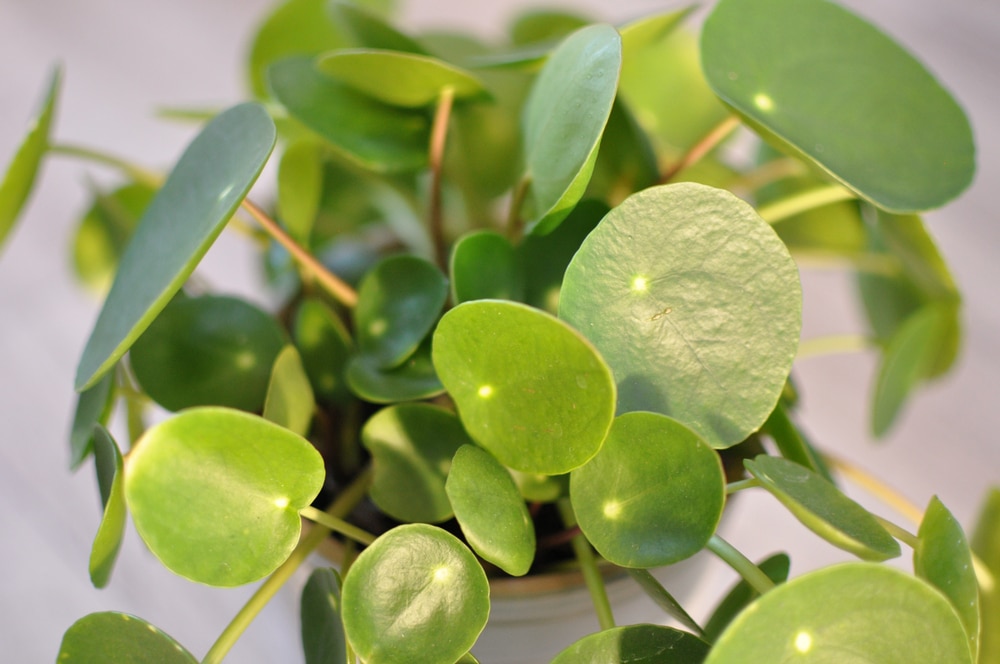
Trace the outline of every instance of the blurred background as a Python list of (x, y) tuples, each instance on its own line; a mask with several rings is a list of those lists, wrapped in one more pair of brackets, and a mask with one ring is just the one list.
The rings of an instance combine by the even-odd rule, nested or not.
[[(91, 462), (70, 475), (67, 437), (75, 396), (71, 388), (75, 365), (100, 305), (73, 283), (69, 265), (71, 228), (87, 204), (88, 182), (113, 183), (114, 174), (59, 158), (47, 162), (26, 213), (0, 256), (0, 643), (5, 662), (54, 662), (63, 631), (84, 614), (105, 610), (126, 611), (150, 620), (200, 657), (254, 589), (210, 590), (174, 576), (158, 565), (130, 530), (110, 587), (97, 591), (86, 575), (90, 546), (100, 518), (100, 505)], [(878, 473), (919, 506), (936, 493), (966, 526), (971, 526), (987, 486), (1000, 482), (1000, 307), (995, 300), (1000, 281), (1000, 230), (992, 197), (1000, 184), (1000, 3), (992, 0), (851, 0), (844, 2), (905, 44), (942, 80), (969, 112), (977, 139), (979, 169), (975, 184), (959, 201), (925, 217), (965, 294), (965, 345), (957, 370), (919, 394), (891, 435), (876, 444), (868, 436), (868, 394), (876, 364), (869, 354), (807, 359), (796, 365), (804, 426), (818, 445)], [(80, 0), (3, 0), (0, 4), (0, 166), (12, 157), (37, 107), (52, 65), (62, 62), (66, 73), (54, 131), (56, 141), (98, 147), (154, 168), (169, 168), (197, 129), (156, 118), (159, 106), (223, 107), (246, 98), (242, 64), (249, 36), (272, 4), (266, 0)], [(797, 526), (767, 495), (748, 493), (725, 524), (724, 536), (754, 558), (772, 552), (777, 542), (793, 555), (793, 574), (848, 557)], [(269, 605), (232, 652), (229, 662), (299, 662), (297, 596), (302, 574)], [(498, 35), (525, 1), (416, 0), (401, 3), (404, 29), (414, 32), (430, 27), (472, 27), (485, 36)], [(805, 271), (805, 338), (863, 330), (848, 278), (838, 271)], [(255, 263), (243, 239), (225, 234), (199, 269), (221, 290), (261, 301)], [(550, 6), (573, 7), (610, 23), (681, 5), (645, 0), (549, 2)], [(693, 599), (692, 613), (701, 619), (734, 576), (714, 565), (704, 591)], [(878, 505), (861, 491), (850, 492), (868, 505)], [(882, 515), (905, 522), (885, 506), (877, 508)]]

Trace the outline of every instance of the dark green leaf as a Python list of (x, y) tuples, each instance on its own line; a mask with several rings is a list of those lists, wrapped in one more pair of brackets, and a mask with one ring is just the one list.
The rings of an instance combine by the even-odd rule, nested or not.
[(149, 548), (169, 570), (192, 580), (214, 586), (236, 586), (262, 578), (278, 567), (297, 545), (302, 523), (297, 511), (313, 502), (324, 481), (324, 462), (314, 447), (305, 439), (259, 417), (236, 410), (210, 407), (190, 409), (147, 430), (130, 454), (125, 475), (125, 497), (136, 528)]
[(709, 651), (709, 645), (691, 634), (673, 628), (654, 625), (640, 624), (603, 630), (585, 637), (560, 653), (550, 664), (702, 664)]
[(632, 196), (609, 213), (585, 241), (567, 269), (560, 297), (559, 316), (586, 335), (611, 366), (618, 384), (618, 413), (642, 410), (663, 413), (687, 425), (715, 448), (730, 447), (758, 429), (770, 415), (787, 379), (799, 340), (801, 299), (797, 267), (771, 228), (748, 205), (728, 192), (696, 184), (685, 183), (651, 188)]
[(762, 487), (774, 495), (804, 525), (828, 542), (865, 560), (883, 561), (900, 555), (899, 545), (878, 521), (862, 507), (842, 493), (831, 483), (803, 466), (779, 457), (762, 455), (744, 461), (747, 470), (760, 481)]
[(872, 563), (850, 563), (824, 568), (789, 581), (762, 596), (734, 619), (716, 642), (705, 664), (773, 664), (777, 662), (820, 664), (849, 662), (891, 664), (972, 664), (965, 635), (958, 617), (943, 596), (924, 582), (899, 570)]
[(950, 201), (969, 185), (975, 169), (971, 129), (963, 111), (926, 69), (900, 46), (865, 21), (828, 0), (722, 0), (708, 18), (702, 31), (701, 53), (706, 77), (717, 94), (766, 136), (812, 162), (864, 198), (885, 209), (902, 212), (931, 209)]
[[(752, 588), (745, 580), (740, 580), (727, 594), (714, 610), (704, 629), (706, 639), (710, 642), (715, 642), (731, 621), (752, 601), (758, 597), (759, 593)], [(758, 566), (775, 584), (784, 583), (788, 578), (790, 567), (790, 558), (784, 553), (774, 555), (759, 563)]]
[(971, 542), (972, 550), (981, 562), (982, 566), (980, 584), (981, 638), (979, 657), (979, 664), (997, 664), (1000, 660), (1000, 488), (995, 487), (989, 490), (977, 519)]
[(518, 489), (508, 471), (487, 452), (473, 445), (466, 445), (459, 449), (454, 456), (445, 487), (464, 536), (476, 553), (513, 576), (521, 576), (527, 573), (533, 561), (535, 550), (535, 536), (534, 525)]
[(300, 356), (295, 347), (290, 345), (283, 348), (274, 361), (263, 407), (263, 417), (302, 436), (308, 433), (316, 405), (314, 395)]
[(400, 366), (392, 369), (381, 369), (376, 359), (365, 355), (360, 355), (352, 358), (347, 367), (346, 379), (351, 391), (362, 399), (375, 403), (390, 403), (431, 398), (443, 393), (445, 389), (438, 377), (431, 359), (430, 341), (426, 340), (415, 353)]
[(443, 316), (433, 336), (433, 361), (439, 376), (457, 406), (462, 421), (471, 436), (509, 468), (533, 473), (562, 474), (585, 463), (598, 452), (612, 422), (615, 390), (611, 372), (592, 346), (578, 333), (554, 317), (521, 304), (490, 300), (480, 300), (459, 305)]
[(139, 382), (148, 395), (171, 412), (198, 405), (219, 405), (255, 412), (264, 405), (272, 366), (285, 344), (284, 332), (276, 319), (247, 302), (232, 297), (207, 295), (195, 298), (181, 297), (172, 301), (134, 344), (130, 352), (131, 365)]
[(49, 147), (49, 136), (61, 81), (61, 69), (57, 68), (51, 74), (46, 96), (40, 110), (31, 127), (8, 166), (0, 182), (0, 250), (7, 236), (15, 224), (20, 213), (32, 190), (42, 160)]
[(456, 304), (479, 299), (521, 300), (524, 286), (514, 249), (505, 237), (493, 231), (472, 231), (455, 242), (450, 262), (452, 297)]
[(322, 399), (333, 401), (342, 401), (349, 396), (345, 374), (347, 363), (353, 351), (353, 345), (346, 327), (337, 314), (319, 300), (307, 299), (300, 305), (294, 320), (292, 334), (315, 393)]
[(106, 425), (114, 403), (115, 376), (112, 372), (104, 376), (100, 381), (79, 395), (70, 434), (71, 468), (75, 470), (91, 453), (93, 440), (94, 424)]
[(632, 193), (656, 184), (659, 177), (657, 158), (649, 138), (637, 122), (623, 101), (616, 99), (601, 140), (601, 146), (586, 195), (616, 204)]
[(629, 413), (616, 418), (600, 452), (589, 463), (571, 472), (570, 492), (573, 508), (581, 529), (598, 552), (609, 561), (624, 567), (648, 568), (673, 564), (694, 555), (708, 543), (720, 520), (725, 500), (725, 479), (717, 453), (693, 432), (675, 420), (655, 413)]
[(345, 632), (356, 653), (368, 664), (388, 664), (394, 662), (420, 662), (424, 664), (452, 664), (468, 652), (485, 625), (489, 611), (489, 586), (485, 573), (471, 552), (458, 540), (444, 530), (425, 524), (409, 524), (391, 530), (381, 536), (356, 559), (344, 581), (343, 594)]
[(313, 571), (303, 589), (300, 603), (301, 621), (301, 634), (306, 664), (348, 664), (346, 638), (344, 634), (341, 611), (340, 578), (336, 570), (328, 568), (321, 568)]
[(229, 109), (210, 122), (189, 146), (144, 214), (128, 247), (123, 255), (113, 284), (80, 360), (77, 371), (76, 388), (82, 390), (90, 386), (115, 364), (182, 286), (252, 186), (269, 156), (275, 141), (274, 125), (263, 108), (255, 104), (244, 104)]
[(116, 443), (108, 431), (102, 425), (96, 425), (94, 431), (94, 451), (98, 480), (104, 511), (102, 519), (92, 547), (89, 566), (91, 581), (95, 587), (102, 588), (107, 585), (121, 546), (126, 523), (126, 510), (122, 476), (123, 472), (123, 461), (121, 453)]
[(60, 664), (146, 664), (153, 662), (160, 664), (197, 664), (198, 660), (169, 636), (138, 617), (116, 612), (92, 613), (74, 623), (63, 636), (57, 660)]

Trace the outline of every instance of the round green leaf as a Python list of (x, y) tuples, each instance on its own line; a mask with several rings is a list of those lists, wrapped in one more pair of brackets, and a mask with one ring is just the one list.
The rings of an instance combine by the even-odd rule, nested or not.
[(123, 461), (121, 453), (116, 443), (108, 431), (101, 424), (94, 427), (94, 452), (98, 479), (104, 511), (102, 519), (92, 547), (89, 566), (91, 581), (95, 587), (102, 588), (107, 585), (121, 546), (125, 528), (127, 512), (122, 481)]
[(374, 357), (362, 355), (352, 358), (347, 366), (346, 379), (351, 391), (359, 397), (373, 403), (390, 403), (430, 398), (442, 394), (445, 390), (435, 371), (431, 358), (430, 344), (425, 341), (412, 356), (407, 359), (401, 366), (391, 369), (381, 369)]
[(390, 369), (398, 366), (411, 356), (434, 325), (448, 297), (448, 281), (435, 266), (427, 261), (412, 255), (398, 255), (381, 260), (363, 279), (358, 290), (358, 302), (354, 312), (356, 333), (361, 353), (374, 359), (381, 369)]
[(456, 404), (462, 420), (471, 436), (506, 466), (530, 473), (561, 474), (583, 465), (598, 452), (613, 419), (615, 390), (611, 372), (593, 347), (574, 330), (552, 316), (526, 306), (503, 301), (481, 300), (458, 305), (442, 318), (433, 336), (433, 361), (440, 378)]
[(277, 62), (268, 69), (268, 81), (275, 98), (287, 109), (288, 113), (327, 141), (341, 154), (362, 167), (379, 172), (415, 171), (426, 165), (430, 123), (426, 115), (382, 104), (319, 72), (311, 57), (294, 57)]
[(398, 527), (382, 535), (358, 557), (344, 580), (343, 596), (345, 632), (356, 653), (368, 664), (385, 664), (397, 662), (420, 662), (424, 664), (452, 664), (470, 650), (486, 623), (489, 611), (489, 585), (485, 574), (473, 555), (458, 539), (441, 529), (424, 524), (411, 524)]
[(779, 457), (760, 455), (753, 459), (743, 461), (747, 469), (760, 483), (762, 487), (774, 495), (804, 525), (828, 542), (865, 560), (880, 561), (900, 556), (899, 545), (869, 512), (845, 495), (834, 485), (816, 473), (798, 464)]
[[(704, 628), (705, 638), (711, 642), (716, 641), (724, 629), (750, 602), (758, 597), (759, 593), (745, 580), (740, 579), (720, 602), (712, 613)], [(778, 553), (757, 564), (761, 571), (776, 584), (784, 583), (788, 578), (790, 570), (790, 560), (787, 554)]]
[(115, 377), (113, 373), (109, 373), (91, 387), (79, 394), (70, 434), (71, 462), (71, 468), (75, 470), (85, 460), (92, 450), (94, 431), (94, 426), (98, 424), (105, 425), (109, 418), (115, 401)]
[(801, 295), (797, 268), (775, 233), (749, 206), (728, 192), (690, 182), (651, 188), (634, 195), (610, 212), (585, 241), (567, 269), (560, 297), (559, 315), (593, 342), (613, 370), (618, 384), (618, 413), (643, 410), (665, 414), (684, 423), (714, 447), (723, 448), (737, 444), (761, 426), (771, 412), (785, 384), (799, 343)]
[(552, 660), (551, 664), (660, 664), (666, 662), (673, 664), (702, 664), (709, 651), (709, 645), (691, 634), (673, 628), (646, 624), (640, 624), (608, 629), (586, 636), (561, 652)]
[(535, 550), (535, 536), (534, 525), (523, 499), (509, 472), (487, 452), (472, 445), (465, 445), (454, 456), (445, 487), (464, 536), (476, 553), (513, 576), (521, 576), (527, 573), (533, 561)]
[(402, 52), (376, 49), (346, 49), (325, 54), (316, 64), (320, 71), (382, 102), (395, 106), (420, 108), (433, 104), (441, 95), (444, 89), (451, 88), (456, 99), (487, 95), (482, 83), (471, 73), (433, 57)]
[(972, 664), (962, 625), (953, 610), (939, 593), (919, 579), (892, 568), (871, 563), (851, 563), (821, 569), (792, 580), (765, 594), (735, 619), (716, 642), (704, 664), (772, 664), (776, 662), (793, 662), (804, 664), (849, 663), (868, 664)]
[(966, 114), (925, 68), (899, 45), (858, 16), (827, 0), (722, 0), (707, 19), (702, 33), (701, 50), (705, 75), (717, 95), (765, 135), (816, 164), (860, 196), (885, 209), (899, 212), (923, 210), (941, 206), (967, 188), (975, 171), (973, 138)]
[(545, 234), (556, 227), (581, 198), (592, 173), (600, 140), (609, 117), (617, 90), (621, 61), (621, 39), (617, 31), (609, 25), (598, 24), (585, 27), (572, 34), (551, 54), (535, 82), (524, 109), (524, 148), (527, 177), (530, 181), (531, 227), (533, 233)]
[(323, 192), (323, 154), (322, 145), (313, 138), (298, 141), (288, 146), (282, 155), (278, 168), (277, 199), (279, 214), (290, 235), (303, 246), (310, 246), (311, 235), (319, 209)]
[(940, 590), (951, 602), (964, 624), (974, 661), (979, 653), (980, 617), (979, 589), (968, 542), (960, 524), (936, 496), (931, 499), (918, 531), (918, 544), (915, 548), (913, 561), (915, 574)]
[(160, 664), (197, 664), (198, 660), (172, 638), (144, 620), (127, 614), (114, 612), (103, 612), (88, 615), (74, 623), (64, 634), (57, 660), (60, 664), (104, 664), (111, 662), (118, 664), (147, 664), (154, 661)]
[(520, 300), (523, 287), (522, 280), (514, 249), (505, 237), (493, 231), (472, 231), (462, 237), (454, 244), (450, 264), (453, 299), (456, 304), (477, 299), (495, 299)]
[(273, 363), (285, 344), (284, 333), (276, 319), (245, 301), (227, 296), (204, 296), (195, 298), (178, 297), (171, 302), (134, 344), (130, 353), (131, 365), (139, 382), (148, 395), (171, 412), (198, 405), (219, 405), (255, 412), (263, 406)]
[(587, 538), (604, 558), (623, 567), (646, 568), (673, 564), (694, 555), (708, 543), (720, 520), (725, 500), (725, 478), (717, 453), (691, 430), (674, 420), (656, 413), (629, 413), (616, 418), (601, 451), (588, 463), (571, 473), (570, 494), (577, 520)]
[(344, 323), (327, 305), (316, 299), (307, 299), (300, 306), (294, 319), (292, 333), (314, 391), (320, 398), (333, 401), (341, 401), (349, 396), (346, 383), (345, 373), (348, 360), (353, 351), (352, 342)]
[(125, 471), (125, 496), (137, 530), (151, 551), (173, 572), (198, 582), (216, 586), (236, 586), (262, 578), (278, 567), (289, 555), (297, 543), (301, 525), (298, 509), (309, 505), (318, 493), (324, 480), (324, 462), (312, 445), (296, 434), (256, 416), (223, 408), (190, 409), (147, 430), (130, 454)]
[(14, 226), (21, 211), (30, 194), (43, 158), (49, 147), (49, 136), (61, 82), (61, 69), (55, 68), (51, 75), (46, 96), (42, 103), (41, 108), (28, 133), (25, 137), (0, 180), (0, 249), (2, 249), (5, 239)]
[(286, 346), (278, 355), (273, 364), (262, 415), (266, 419), (286, 428), (295, 433), (304, 436), (308, 433), (316, 406), (314, 395), (299, 354), (293, 346)]
[(112, 286), (78, 365), (76, 379), (77, 391), (89, 387), (114, 365), (179, 290), (230, 218), (257, 178), (272, 150), (276, 137), (274, 124), (261, 106), (250, 103), (233, 107), (213, 119), (190, 144), (143, 216), (122, 258)]
[(445, 484), (452, 458), (458, 449), (471, 442), (457, 417), (451, 412), (426, 404), (403, 404), (383, 409), (368, 420), (361, 433), (362, 442), (372, 455), (374, 476), (369, 494), (378, 507), (387, 514), (400, 521), (433, 523), (446, 521), (453, 516), (452, 506), (445, 492)]
[(348, 664), (347, 653), (347, 644), (342, 621), (341, 585), (340, 578), (335, 569), (321, 568), (313, 571), (303, 589), (300, 604), (302, 641), (306, 664)]

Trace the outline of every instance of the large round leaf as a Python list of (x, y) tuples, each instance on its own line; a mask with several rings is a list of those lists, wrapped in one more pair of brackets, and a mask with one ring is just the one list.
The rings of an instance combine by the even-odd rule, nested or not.
[(602, 556), (619, 566), (643, 568), (669, 565), (694, 555), (708, 543), (720, 520), (725, 500), (725, 478), (717, 453), (689, 429), (671, 418), (652, 413), (629, 413), (616, 418), (602, 449), (591, 461), (571, 474), (570, 492), (574, 513), (583, 532)]
[(971, 664), (972, 660), (960, 621), (945, 599), (935, 590), (918, 579), (893, 568), (871, 563), (852, 563), (822, 569), (790, 581), (765, 594), (734, 620), (715, 643), (705, 664), (773, 664), (777, 662), (794, 662), (798, 664), (943, 664)]
[(585, 241), (567, 269), (560, 297), (559, 315), (590, 339), (611, 366), (618, 384), (618, 413), (645, 410), (667, 414), (688, 426), (715, 448), (734, 446), (760, 427), (773, 409), (788, 376), (799, 340), (801, 295), (797, 268), (773, 230), (746, 204), (727, 192), (696, 184), (683, 183), (652, 188), (632, 196), (609, 213)]
[(125, 498), (138, 531), (152, 552), (173, 572), (198, 582), (218, 586), (235, 586), (265, 577), (284, 561), (296, 545), (302, 524), (297, 510), (309, 505), (321, 488), (324, 477), (324, 461), (310, 443), (294, 433), (251, 414), (223, 408), (190, 409), (147, 430), (129, 456), (125, 471)]
[(747, 470), (798, 519), (811, 530), (834, 545), (867, 560), (881, 561), (900, 555), (899, 545), (876, 519), (862, 507), (844, 494), (833, 484), (818, 474), (798, 464), (779, 457), (762, 455), (744, 461)]
[(524, 148), (527, 171), (526, 177), (530, 179), (530, 198), (532, 209), (532, 232), (544, 234), (556, 227), (580, 199), (591, 176), (598, 147), (616, 95), (621, 64), (621, 37), (613, 27), (599, 24), (585, 27), (572, 34), (551, 54), (535, 82), (524, 109)]
[(243, 300), (224, 296), (203, 296), (195, 298), (178, 297), (171, 302), (133, 345), (130, 355), (131, 364), (139, 382), (151, 398), (168, 410), (175, 411), (197, 405), (219, 405), (257, 412), (265, 402), (272, 365), (285, 344), (284, 333), (276, 319)]
[(381, 536), (356, 559), (345, 579), (342, 593), (344, 628), (353, 649), (368, 664), (386, 664), (398, 662), (420, 662), (424, 664), (453, 664), (471, 648), (485, 625), (489, 612), (489, 585), (485, 574), (473, 555), (461, 542), (444, 530), (424, 524), (411, 524), (398, 527)]
[(362, 441), (373, 457), (373, 482), (369, 493), (376, 505), (387, 514), (400, 521), (433, 523), (445, 521), (453, 516), (453, 510), (445, 491), (445, 484), (452, 458), (458, 449), (471, 442), (457, 417), (449, 411), (426, 404), (402, 404), (381, 410), (368, 420), (361, 433)]
[(440, 379), (457, 405), (460, 416), (471, 436), (505, 465), (528, 473), (563, 474), (587, 462), (599, 450), (613, 418), (615, 389), (610, 370), (592, 346), (574, 330), (552, 316), (518, 303), (481, 300), (458, 305), (443, 317), (434, 333), (432, 357)]
[(103, 612), (88, 615), (74, 623), (64, 634), (57, 661), (61, 664), (99, 664), (113, 662), (117, 664), (147, 664), (154, 661), (160, 664), (197, 664), (197, 660), (185, 649), (169, 636), (144, 620), (127, 614), (114, 612)]
[(191, 143), (143, 215), (129, 245), (122, 256), (114, 281), (77, 368), (76, 387), (80, 391), (90, 386), (115, 364), (181, 287), (226, 224), (257, 178), (272, 150), (276, 135), (273, 122), (261, 106), (250, 103), (234, 107), (214, 118)]
[(704, 72), (715, 93), (765, 134), (816, 164), (864, 198), (890, 211), (914, 211), (939, 207), (956, 196), (970, 184), (975, 167), (972, 134), (965, 113), (925, 68), (891, 39), (860, 18), (828, 0), (722, 0), (707, 19), (702, 34), (701, 50)]
[(588, 635), (560, 653), (552, 660), (551, 664), (661, 664), (665, 662), (672, 664), (701, 664), (708, 653), (709, 645), (691, 634), (673, 628), (646, 624), (641, 624), (608, 629)]

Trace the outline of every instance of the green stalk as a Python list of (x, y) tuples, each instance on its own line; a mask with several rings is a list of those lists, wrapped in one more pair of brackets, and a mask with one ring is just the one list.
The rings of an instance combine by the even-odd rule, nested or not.
[(800, 343), (796, 359), (802, 359), (832, 354), (857, 352), (867, 350), (875, 347), (875, 339), (862, 335), (834, 335), (805, 340)]
[[(581, 532), (570, 541), (593, 603), (601, 629), (610, 629), (616, 626), (603, 579), (588, 540)], [(567, 528), (571, 528), (577, 525), (574, 512), (568, 499), (563, 498), (557, 503), (560, 514)]]
[(661, 608), (669, 615), (677, 620), (701, 638), (705, 638), (704, 631), (684, 609), (680, 604), (647, 569), (627, 569), (631, 577), (637, 581), (645, 593)]
[(759, 480), (755, 478), (750, 478), (728, 483), (726, 486), (726, 495), (728, 496), (743, 490), (760, 486)]
[(919, 544), (919, 540), (917, 536), (911, 533), (905, 529), (892, 522), (877, 515), (871, 514), (893, 537), (909, 546), (911, 549), (916, 549)]
[(752, 588), (762, 595), (775, 587), (774, 582), (757, 566), (734, 547), (716, 534), (711, 537), (706, 547), (736, 571)]
[(120, 158), (97, 150), (80, 146), (61, 144), (49, 145), (49, 152), (53, 154), (79, 158), (111, 167), (120, 171), (133, 180), (154, 188), (159, 188), (163, 183), (164, 177), (152, 171), (146, 169)]
[[(330, 529), (322, 525), (317, 525), (299, 543), (285, 562), (265, 580), (225, 629), (202, 660), (202, 664), (219, 664), (259, 613), (308, 557), (331, 533)], [(367, 493), (372, 474), (369, 468), (359, 474), (326, 511), (330, 516), (341, 519), (351, 512)]]
[(375, 541), (376, 537), (370, 533), (347, 522), (342, 519), (332, 516), (311, 506), (307, 506), (298, 512), (303, 517), (330, 530), (341, 534), (365, 545), (369, 545)]
[(759, 208), (758, 213), (761, 218), (772, 225), (780, 221), (811, 210), (838, 202), (856, 199), (856, 195), (839, 184), (835, 184), (816, 188), (795, 194)]

